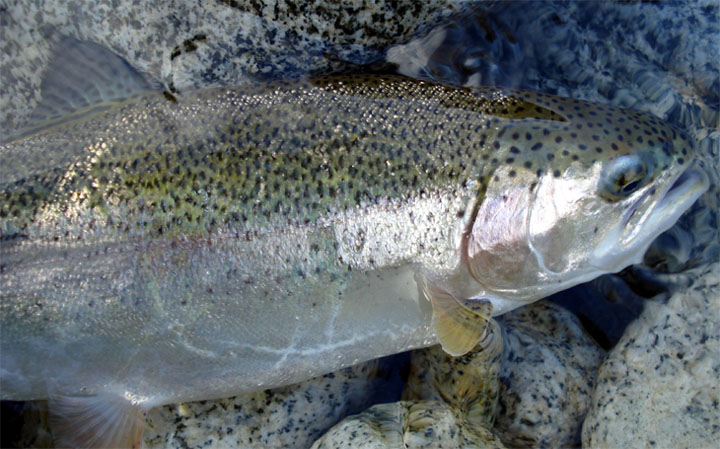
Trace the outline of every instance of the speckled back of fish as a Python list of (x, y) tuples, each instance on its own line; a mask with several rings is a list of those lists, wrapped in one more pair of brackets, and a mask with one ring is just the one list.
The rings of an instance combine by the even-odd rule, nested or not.
[(181, 400), (205, 399), (289, 383), (360, 361), (441, 341), (449, 353), (464, 353), (476, 344), (492, 316), (638, 260), (653, 237), (669, 227), (703, 189), (703, 175), (685, 170), (693, 151), (686, 137), (650, 115), (530, 92), (457, 89), (404, 78), (357, 76), (205, 90), (174, 97), (154, 91), (78, 113), (29, 135), (0, 145), (0, 288), (3, 362), (0, 377), (4, 399), (46, 398), (49, 389), (64, 395), (130, 399), (135, 410)]
[[(151, 237), (181, 233), (206, 235), (222, 228), (253, 232), (293, 223), (315, 223), (321, 216), (383, 199), (406, 199), (418, 194), (458, 187), (465, 181), (482, 181), (484, 172), (508, 161), (493, 144), (501, 118), (541, 118), (560, 122), (563, 118), (555, 112), (495, 90), (467, 91), (400, 78), (350, 77), (231, 89), (215, 89), (196, 92), (172, 101), (158, 92), (115, 105), (110, 113), (87, 113), (82, 117), (13, 144), (13, 151), (6, 151), (2, 177), (8, 183), (23, 182), (14, 192), (3, 191), (2, 219), (34, 237), (54, 237), (46, 215), (42, 216), (50, 197), (55, 205), (72, 209), (71, 221), (64, 222), (60, 233), (82, 234), (84, 240), (107, 232), (120, 239), (132, 235)], [(98, 221), (89, 226), (82, 220), (88, 210), (98, 211)], [(542, 140), (540, 131), (527, 142), (533, 145)], [(519, 166), (536, 156), (516, 157)], [(526, 93), (531, 102), (535, 94)]]

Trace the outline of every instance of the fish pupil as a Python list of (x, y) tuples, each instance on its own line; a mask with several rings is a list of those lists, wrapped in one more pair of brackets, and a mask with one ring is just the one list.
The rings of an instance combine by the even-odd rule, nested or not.
[(633, 191), (639, 186), (640, 182), (640, 180), (636, 180), (636, 181), (630, 183), (623, 187), (622, 190), (625, 193), (629, 193)]

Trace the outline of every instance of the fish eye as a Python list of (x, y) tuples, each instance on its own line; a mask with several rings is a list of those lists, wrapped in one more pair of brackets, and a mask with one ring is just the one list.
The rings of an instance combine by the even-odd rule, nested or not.
[(599, 185), (600, 194), (607, 199), (611, 201), (618, 201), (631, 195), (645, 185), (648, 178), (648, 172), (646, 163), (637, 155), (632, 154), (617, 157), (610, 161), (603, 171)]

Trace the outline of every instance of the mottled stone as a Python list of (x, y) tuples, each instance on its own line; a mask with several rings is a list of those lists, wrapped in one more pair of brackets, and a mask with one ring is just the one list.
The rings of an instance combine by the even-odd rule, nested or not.
[(186, 447), (196, 448), (306, 448), (326, 430), (347, 415), (364, 409), (382, 397), (397, 397), (399, 393), (393, 393), (393, 382), (397, 381), (386, 369), (385, 361), (374, 361), (361, 364), (290, 386), (220, 400), (185, 403), (160, 407), (150, 411), (143, 437), (143, 448), (150, 449)]
[(675, 292), (665, 303), (660, 297), (648, 302), (643, 313), (627, 330), (620, 342), (610, 353), (600, 369), (591, 407), (583, 427), (582, 436), (583, 446), (597, 448), (639, 447), (680, 448), (720, 447), (720, 333), (720, 262), (693, 270), (682, 276), (693, 279), (691, 287)]
[(324, 70), (340, 60), (360, 64), (379, 59), (385, 47), (407, 41), (421, 30), (437, 22), (457, 9), (457, 1), (441, 0), (414, 2), (361, 1), (343, 2), (312, 2), (300, 0), (278, 0), (263, 2), (240, 0), (197, 3), (189, 0), (170, 2), (146, 2), (94, 0), (73, 0), (58, 2), (32, 1), (11, 2), (0, 10), (0, 72), (3, 82), (3, 92), (0, 96), (0, 129), (12, 130), (21, 125), (40, 99), (41, 81), (48, 63), (53, 55), (52, 42), (60, 36), (67, 36), (100, 44), (111, 49), (152, 80), (168, 89), (181, 91), (211, 86), (243, 84), (251, 80), (305, 75), (313, 71)]
[[(223, 399), (183, 403), (164, 406), (153, 409), (148, 413), (141, 447), (145, 449), (178, 448), (215, 448), (220, 449), (243, 448), (307, 448), (324, 432), (347, 415), (361, 411), (380, 401), (399, 399), (403, 383), (397, 370), (409, 362), (406, 353), (360, 364), (289, 386)], [(3, 402), (3, 431), (9, 430), (2, 440), (12, 447), (52, 448), (53, 441), (48, 418), (47, 401), (31, 402)], [(11, 431), (4, 426), (14, 422), (18, 428)]]
[(494, 430), (508, 446), (556, 447), (570, 447), (579, 445), (580, 431), (585, 414), (589, 407), (597, 370), (605, 354), (586, 333), (575, 316), (558, 305), (543, 300), (511, 312), (499, 318), (506, 337), (500, 380), (500, 404)]
[[(408, 410), (419, 410), (432, 414), (434, 425), (427, 431), (433, 434), (435, 447), (458, 447), (468, 435), (482, 435), (482, 439), (468, 442), (469, 447), (494, 447), (503, 443), (511, 447), (572, 447), (580, 445), (580, 429), (592, 395), (596, 372), (605, 354), (586, 333), (575, 316), (558, 305), (540, 301), (500, 317), (505, 343), (498, 338), (480, 344), (476, 350), (462, 357), (452, 358), (437, 346), (413, 352), (409, 377), (403, 396), (404, 402), (373, 407), (362, 414), (347, 418), (316, 443), (316, 447), (392, 447), (392, 442), (401, 441), (408, 445), (410, 431), (402, 433), (400, 424), (414, 421), (407, 417)], [(430, 440), (423, 440), (416, 447), (426, 447)], [(500, 335), (498, 327), (492, 335)]]
[(456, 410), (443, 401), (405, 401), (376, 405), (361, 413), (347, 418), (335, 426), (313, 444), (312, 449), (392, 449), (401, 448), (410, 449), (433, 448), (504, 448), (502, 443), (488, 428), (469, 425)]
[(500, 363), (503, 349), (502, 331), (494, 319), (490, 323), (490, 331), (473, 351), (459, 357), (450, 356), (439, 346), (413, 351), (409, 376), (403, 396), (403, 400), (443, 400), (474, 428), (492, 428), (498, 404)]
[(403, 401), (392, 403), (376, 405), (361, 413), (347, 418), (335, 426), (313, 445), (313, 449), (328, 448), (455, 448), (499, 448), (504, 446), (491, 429), (497, 405), (500, 359), (502, 352), (502, 340), (499, 327), (493, 320), (491, 330), (474, 351), (460, 357), (450, 357), (439, 346), (413, 351), (409, 378), (403, 396)]
[(658, 4), (647, 2), (544, 2), (533, 9), (533, 14), (525, 14), (526, 2), (511, 2), (496, 9), (499, 16), (525, 48), (524, 53), (535, 55), (525, 75), (527, 81), (543, 91), (566, 92), (572, 96), (645, 110), (683, 127), (716, 127), (720, 108), (720, 59), (714, 56), (720, 53), (720, 39), (707, 37), (720, 35), (719, 4), (714, 0), (700, 0), (695, 2), (675, 4)]

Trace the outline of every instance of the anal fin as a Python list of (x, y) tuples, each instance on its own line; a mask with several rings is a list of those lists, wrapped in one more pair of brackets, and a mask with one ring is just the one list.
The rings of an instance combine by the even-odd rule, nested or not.
[(90, 396), (52, 396), (49, 401), (50, 424), (57, 448), (67, 447), (78, 448), (140, 448), (142, 433), (147, 411), (143, 406), (132, 400), (112, 394), (101, 394)]
[(485, 335), (488, 329), (488, 324), (491, 319), (493, 306), (490, 301), (479, 299), (463, 300), (423, 279), (423, 290), (432, 305), (433, 313), (433, 324), (443, 349), (452, 356), (461, 356), (472, 350)]

